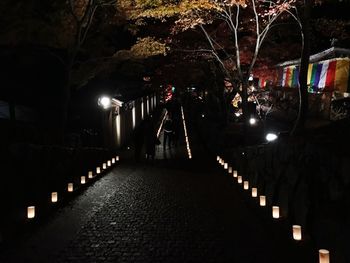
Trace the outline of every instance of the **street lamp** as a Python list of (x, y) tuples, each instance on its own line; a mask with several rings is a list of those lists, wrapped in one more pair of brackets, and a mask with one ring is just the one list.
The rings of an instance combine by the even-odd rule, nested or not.
[(110, 97), (106, 96), (101, 96), (98, 100), (98, 105), (104, 108), (105, 109), (107, 109), (111, 107), (112, 105), (112, 99)]
[(268, 133), (265, 138), (267, 138), (265, 139), (269, 142), (275, 141), (278, 137), (278, 135), (274, 133)]

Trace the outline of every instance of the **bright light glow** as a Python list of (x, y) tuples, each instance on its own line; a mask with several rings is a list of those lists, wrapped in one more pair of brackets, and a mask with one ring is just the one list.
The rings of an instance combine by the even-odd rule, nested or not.
[(330, 258), (329, 251), (325, 249), (320, 249), (319, 252), (319, 263), (328, 263), (330, 262)]
[(106, 169), (107, 168), (106, 163), (103, 163), (103, 167), (102, 165), (103, 169)]
[(256, 119), (252, 117), (252, 118), (249, 119), (249, 121), (250, 125), (254, 125), (258, 122), (257, 121)]
[(186, 140), (186, 143), (188, 151), (188, 158), (191, 159), (192, 159), (192, 157), (190, 145), (188, 136), (187, 131), (185, 118), (183, 108), (181, 105), (181, 111), (183, 124), (184, 132)]
[(242, 181), (242, 176), (238, 176), (238, 183), (241, 184), (242, 184), (243, 180)]
[(115, 158), (112, 158), (112, 164), (115, 164)]
[(103, 96), (99, 98), (98, 103), (101, 106), (105, 109), (108, 109), (110, 106), (111, 108), (112, 102), (111, 98), (106, 96)]
[(228, 163), (224, 163), (224, 169), (227, 170), (228, 168)]
[(206, 117), (205, 116), (205, 114), (202, 114), (202, 118)]
[(248, 181), (244, 181), (244, 190), (248, 190), (249, 188), (249, 182)]
[(233, 177), (237, 177), (238, 175), (238, 174), (237, 170), (234, 170), (233, 175)]
[(253, 197), (257, 197), (257, 188), (253, 187), (252, 190), (252, 194), (251, 192), (252, 196)]
[(272, 214), (273, 218), (278, 219), (280, 217), (280, 213), (279, 206), (273, 206), (272, 209)]
[(99, 167), (96, 168), (96, 173), (99, 174), (101, 173), (101, 168)]
[(136, 112), (135, 105), (132, 109), (132, 118), (133, 128), (135, 128), (136, 124)]
[(30, 206), (28, 207), (27, 208), (27, 218), (30, 219), (34, 218), (35, 216), (35, 206)]
[(141, 118), (143, 121), (144, 117), (144, 103), (142, 98), (141, 107)]
[[(166, 109), (165, 112), (165, 114), (164, 115), (161, 123), (157, 132), (157, 138), (159, 138), (163, 125), (165, 120), (168, 113)], [(186, 138), (187, 140), (187, 137)]]
[(251, 81), (253, 81), (253, 76), (250, 76), (248, 80)]
[(93, 178), (93, 173), (94, 172), (90, 171), (88, 173), (88, 178), (91, 178), (89, 179)]
[(81, 176), (81, 184), (85, 184), (86, 183), (86, 179), (85, 176)]
[(116, 156), (116, 161), (119, 161), (119, 156)]
[(232, 167), (229, 167), (228, 169), (228, 173), (231, 174), (232, 172)]
[(56, 192), (52, 192), (51, 195), (51, 201), (52, 203), (56, 203), (58, 200), (58, 193)]
[(73, 192), (73, 183), (68, 183), (68, 189), (67, 187), (68, 192)]
[(107, 162), (107, 166), (110, 167), (111, 165), (111, 161), (109, 159)]
[(270, 142), (273, 141), (275, 141), (278, 137), (276, 134), (272, 133), (268, 133), (266, 136), (266, 140)]
[(241, 116), (241, 113), (240, 112), (236, 112), (235, 115), (237, 117)]
[(265, 207), (266, 205), (266, 196), (262, 195), (260, 197), (260, 206)]
[(216, 159), (218, 162), (220, 159), (220, 157), (218, 155)]
[(116, 129), (117, 143), (120, 147), (121, 141), (121, 119), (120, 115), (117, 115), (116, 118)]
[(298, 241), (302, 240), (302, 235), (301, 226), (299, 225), (294, 225), (292, 226), (293, 230), (293, 239)]

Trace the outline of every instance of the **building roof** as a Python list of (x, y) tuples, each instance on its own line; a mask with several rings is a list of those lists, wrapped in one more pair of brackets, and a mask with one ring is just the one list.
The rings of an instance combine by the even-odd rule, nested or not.
[[(350, 57), (350, 49), (341, 48), (337, 47), (332, 47), (328, 49), (316, 54), (310, 56), (310, 63), (312, 63), (328, 59), (346, 57)], [(300, 63), (301, 59), (295, 59), (297, 60), (293, 60), (287, 61), (277, 64), (278, 67), (282, 67), (301, 64)]]

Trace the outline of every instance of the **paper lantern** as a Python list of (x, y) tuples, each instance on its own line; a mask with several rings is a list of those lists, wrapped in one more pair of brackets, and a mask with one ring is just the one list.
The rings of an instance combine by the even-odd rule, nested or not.
[(86, 179), (85, 176), (81, 176), (81, 184), (85, 184), (86, 183)]
[(216, 159), (218, 162), (220, 159), (220, 157), (218, 155)]
[(227, 170), (228, 168), (228, 163), (224, 163), (224, 169)]
[(73, 183), (68, 183), (68, 190), (67, 188), (68, 192), (73, 192)]
[(119, 161), (119, 156), (116, 156), (116, 161)]
[(260, 197), (260, 206), (264, 207), (265, 205), (266, 207), (266, 196), (262, 195)]
[(103, 164), (102, 168), (105, 169), (107, 168), (106, 163), (103, 163)]
[(330, 258), (329, 251), (325, 249), (320, 249), (319, 252), (319, 263), (328, 263), (330, 262)]
[(231, 174), (232, 172), (232, 167), (229, 167), (228, 169), (228, 173)]
[(99, 174), (101, 173), (101, 168), (99, 167), (96, 168), (96, 173)]
[(244, 181), (243, 185), (244, 189), (244, 190), (248, 190), (249, 188), (249, 182), (248, 181)]
[(88, 178), (91, 178), (89, 179), (93, 178), (93, 173), (94, 172), (90, 171), (88, 173)]
[(112, 158), (112, 164), (116, 163), (115, 162), (115, 158)]
[(278, 219), (280, 216), (279, 206), (273, 206), (272, 209), (272, 214), (273, 218)]
[(35, 216), (35, 206), (30, 206), (28, 207), (27, 208), (27, 218), (30, 219), (34, 218)]
[(111, 165), (111, 161), (109, 159), (107, 162), (107, 166), (110, 167)]
[(254, 188), (253, 186), (252, 191), (251, 195), (252, 193), (252, 197), (257, 197), (257, 188)]
[(52, 203), (56, 203), (58, 200), (58, 193), (56, 192), (52, 192), (51, 195), (51, 201)]
[(241, 184), (242, 184), (243, 181), (242, 176), (238, 176), (238, 183)]
[(237, 170), (234, 170), (233, 175), (233, 177), (237, 177), (238, 175), (238, 174)]
[(292, 226), (293, 232), (293, 239), (298, 241), (302, 240), (302, 235), (301, 226), (299, 225), (294, 225)]

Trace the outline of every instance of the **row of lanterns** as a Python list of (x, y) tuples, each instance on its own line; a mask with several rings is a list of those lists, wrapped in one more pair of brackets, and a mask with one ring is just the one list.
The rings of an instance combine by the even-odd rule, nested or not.
[(192, 159), (192, 155), (189, 141), (189, 137), (188, 137), (186, 124), (184, 114), (183, 108), (181, 105), (181, 109), (183, 124), (185, 137), (187, 150), (188, 154), (188, 158), (191, 159)]
[[(233, 179), (234, 178), (237, 180), (238, 184), (243, 185), (243, 190), (248, 191), (250, 187), (249, 182), (248, 180), (243, 180), (243, 177), (239, 175), (238, 174), (237, 170), (233, 170), (233, 168), (219, 156), (217, 156), (217, 161), (224, 169), (228, 171), (228, 173), (233, 175)], [(302, 227), (299, 225), (293, 225), (292, 227), (292, 231), (293, 239), (297, 241), (301, 241), (302, 239)], [(329, 263), (330, 261), (329, 251), (325, 249), (320, 249), (319, 252), (319, 263)], [(280, 218), (280, 210), (279, 206), (272, 206), (272, 216), (275, 220)], [(264, 195), (260, 195), (259, 198), (259, 205), (262, 207), (266, 207), (266, 196)], [(251, 190), (251, 194), (252, 198), (257, 198), (258, 196), (258, 190), (256, 187), (252, 187)]]
[[(107, 170), (107, 167), (110, 167), (120, 160), (119, 156), (116, 156), (116, 157), (109, 160), (105, 163), (102, 164), (102, 170), (101, 167), (96, 167), (96, 176), (102, 173), (103, 170)], [(88, 172), (88, 176), (86, 179), (86, 176), (81, 176), (80, 179), (80, 184), (83, 185), (87, 183), (87, 179), (91, 179), (94, 178), (94, 174), (92, 170)], [(31, 219), (35, 218), (35, 206), (28, 206), (27, 209), (27, 219)], [(52, 192), (51, 195), (51, 203), (57, 203), (58, 201), (58, 192)], [(67, 192), (72, 193), (70, 192), (74, 192), (74, 187), (73, 183), (68, 183), (67, 186)]]

